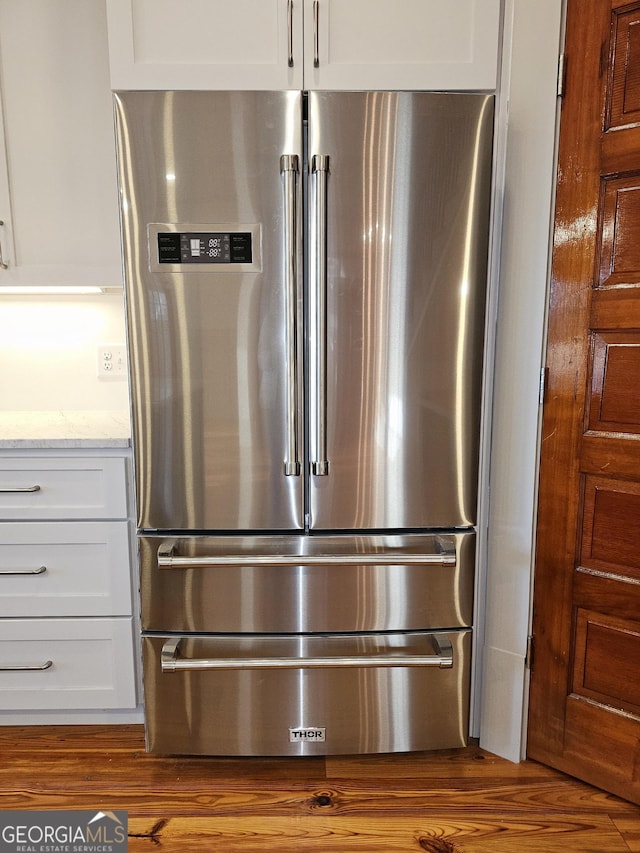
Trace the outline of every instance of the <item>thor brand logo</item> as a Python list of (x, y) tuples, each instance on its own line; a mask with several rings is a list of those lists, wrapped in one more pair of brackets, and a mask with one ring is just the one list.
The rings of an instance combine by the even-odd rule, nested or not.
[(289, 739), (291, 743), (302, 742), (325, 742), (326, 728), (324, 727), (297, 727), (289, 729)]

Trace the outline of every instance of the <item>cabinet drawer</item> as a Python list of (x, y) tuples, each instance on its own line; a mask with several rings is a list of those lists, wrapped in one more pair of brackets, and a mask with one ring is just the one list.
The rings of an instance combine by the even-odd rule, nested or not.
[(136, 705), (134, 672), (132, 622), (130, 618), (116, 619), (67, 619), (27, 620), (9, 619), (0, 621), (0, 710), (48, 710), (132, 708)]
[(131, 586), (129, 572), (130, 559), (128, 522), (1, 523), (0, 531), (0, 617), (53, 616), (131, 616)]
[(127, 517), (127, 500), (125, 459), (118, 457), (92, 457), (46, 458), (8, 457), (0, 459), (0, 516), (3, 520), (74, 519), (123, 519)]

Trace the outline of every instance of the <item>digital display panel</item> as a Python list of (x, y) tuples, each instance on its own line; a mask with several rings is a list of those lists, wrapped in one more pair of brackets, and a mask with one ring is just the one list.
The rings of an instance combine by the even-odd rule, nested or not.
[(252, 234), (248, 232), (157, 232), (158, 264), (252, 264)]

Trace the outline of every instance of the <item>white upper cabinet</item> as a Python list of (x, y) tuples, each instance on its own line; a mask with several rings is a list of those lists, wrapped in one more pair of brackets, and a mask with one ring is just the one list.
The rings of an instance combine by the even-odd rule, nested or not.
[(500, 0), (305, 0), (305, 89), (491, 90), (496, 87), (497, 61), (500, 24)]
[(107, 0), (112, 89), (347, 89), (488, 90), (495, 89), (500, 23), (500, 0), (181, 0)]
[(149, 0), (107, 0), (112, 89), (274, 89), (301, 88), (303, 83), (302, 26), (302, 0)]
[(0, 222), (0, 243), (4, 268), (0, 269), (0, 295), (3, 286), (84, 285), (113, 286), (122, 284), (115, 161), (105, 8), (102, 0), (0, 0)]

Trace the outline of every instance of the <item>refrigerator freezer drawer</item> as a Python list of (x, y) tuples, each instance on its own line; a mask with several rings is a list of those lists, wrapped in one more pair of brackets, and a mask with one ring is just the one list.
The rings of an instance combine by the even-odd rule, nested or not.
[(147, 636), (143, 638), (147, 749), (157, 753), (217, 755), (322, 755), (397, 752), (460, 747), (467, 744), (470, 671), (471, 630), (449, 632), (429, 632), (316, 636)]
[(403, 631), (468, 627), (472, 622), (475, 551), (475, 533), (391, 536), (255, 537), (186, 537), (172, 540), (157, 536), (140, 538), (142, 630), (162, 632), (269, 633)]

